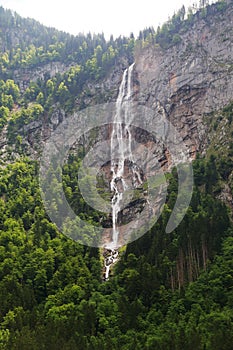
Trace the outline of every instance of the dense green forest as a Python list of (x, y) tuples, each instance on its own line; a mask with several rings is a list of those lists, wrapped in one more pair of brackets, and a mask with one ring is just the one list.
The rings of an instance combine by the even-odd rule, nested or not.
[[(194, 164), (196, 186), (188, 213), (180, 226), (170, 234), (164, 234), (167, 220), (172, 208), (177, 187), (177, 175), (175, 171), (171, 176), (169, 190), (169, 198), (162, 216), (153, 229), (140, 239), (129, 245), (121, 253), (121, 259), (109, 281), (102, 283), (102, 268), (99, 249), (79, 245), (59, 233), (55, 225), (50, 222), (43, 208), (38, 187), (37, 164), (26, 158), (22, 158), (1, 171), (1, 202), (0, 245), (1, 253), (0, 274), (1, 278), (0, 287), (1, 302), (0, 315), (1, 325), (0, 340), (2, 349), (155, 349), (231, 349), (233, 338), (233, 316), (232, 312), (233, 294), (232, 270), (233, 266), (233, 230), (226, 206), (212, 196), (212, 189), (206, 183), (217, 187), (221, 177), (215, 164), (216, 160), (212, 156), (208, 162), (200, 158)], [(66, 176), (67, 185), (77, 187), (73, 179)], [(75, 207), (82, 207), (81, 198), (76, 197)], [(209, 172), (210, 165), (216, 172)], [(74, 168), (76, 160), (72, 160)]]
[[(191, 204), (182, 222), (172, 233), (165, 233), (165, 228), (177, 196), (178, 176), (175, 168), (167, 177), (169, 181), (168, 196), (163, 213), (153, 228), (143, 237), (121, 249), (119, 262), (115, 265), (109, 280), (104, 282), (102, 277), (103, 263), (102, 250), (75, 243), (59, 232), (57, 228), (49, 219), (43, 206), (39, 188), (37, 160), (31, 158), (24, 143), (24, 134), (20, 130), (32, 122), (49, 120), (55, 107), (68, 113), (85, 107), (85, 97), (89, 95), (88, 82), (100, 83), (109, 74), (113, 65), (133, 63), (134, 51), (150, 44), (159, 45), (164, 49), (179, 42), (180, 35), (195, 18), (227, 10), (227, 5), (223, 0), (214, 5), (205, 7), (205, 1), (197, 13), (190, 11), (185, 18), (184, 7), (156, 32), (152, 27), (139, 33), (139, 38), (130, 37), (106, 40), (103, 35), (73, 36), (41, 25), (34, 20), (24, 19), (8, 10), (0, 9), (0, 132), (6, 133), (8, 140), (7, 151), (1, 159), (0, 180), (0, 350), (90, 350), (116, 350), (232, 350), (233, 338), (233, 240), (232, 209), (217, 198), (225, 181), (229, 178), (233, 163), (233, 146), (231, 142), (223, 154), (212, 145), (205, 158), (199, 156), (193, 163), (195, 184)], [(99, 220), (98, 213), (88, 208), (79, 192), (77, 174), (80, 161), (79, 155), (72, 155), (64, 167), (63, 176), (63, 186), (68, 199), (75, 211), (93, 223)], [(31, 81), (23, 89), (15, 77), (19, 71), (24, 73), (51, 62), (62, 62), (68, 67), (65, 72)], [(218, 113), (210, 126), (216, 133), (223, 119), (229, 126), (228, 138), (232, 137), (233, 104), (229, 104)], [(111, 96), (102, 94), (96, 97), (93, 103), (107, 102)], [(56, 179), (50, 183), (51, 191), (56, 189)], [(233, 190), (232, 178), (228, 182)]]

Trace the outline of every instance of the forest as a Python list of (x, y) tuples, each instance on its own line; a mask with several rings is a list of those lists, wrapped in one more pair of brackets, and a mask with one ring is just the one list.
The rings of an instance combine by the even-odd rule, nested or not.
[[(177, 198), (178, 176), (176, 168), (166, 175), (169, 182), (167, 199), (162, 215), (154, 226), (141, 238), (121, 248), (119, 252), (120, 260), (114, 267), (108, 281), (103, 281), (103, 258), (101, 249), (78, 244), (62, 234), (50, 220), (43, 205), (39, 185), (39, 160), (31, 157), (25, 144), (23, 128), (33, 122), (50, 120), (55, 107), (68, 113), (85, 107), (89, 83), (100, 84), (115, 65), (133, 63), (135, 51), (150, 45), (160, 45), (163, 50), (179, 42), (181, 33), (198, 17), (208, 17), (209, 13), (225, 13), (228, 5), (224, 0), (211, 5), (202, 2), (196, 13), (182, 9), (157, 31), (151, 28), (140, 31), (138, 39), (132, 35), (106, 41), (103, 34), (74, 36), (43, 26), (34, 20), (22, 18), (18, 15), (0, 7), (0, 132), (8, 138), (7, 153), (1, 149), (0, 176), (0, 350), (9, 350), (195, 350), (232, 350), (233, 338), (233, 239), (232, 208), (218, 197), (226, 180), (233, 191), (233, 184), (230, 178), (233, 164), (233, 146), (231, 140), (223, 155), (216, 147), (210, 148), (205, 156), (199, 154), (193, 162), (194, 188), (191, 203), (181, 224), (172, 233), (165, 233), (165, 228)], [(99, 221), (99, 213), (88, 208), (80, 193), (77, 175), (81, 159), (79, 154), (72, 154), (63, 168), (63, 186), (68, 200), (75, 212), (87, 219), (90, 225)], [(15, 77), (17, 72), (24, 73), (51, 62), (62, 62), (68, 67), (65, 72), (31, 81), (23, 88)], [(225, 120), (229, 128), (229, 139), (233, 134), (233, 104), (231, 103), (218, 112), (210, 127), (217, 131), (221, 120)], [(109, 101), (113, 96), (105, 95), (97, 96), (93, 103)], [(56, 190), (57, 181), (55, 177), (49, 185), (51, 192)]]
[[(177, 173), (173, 173), (170, 181), (168, 202), (162, 216), (153, 229), (140, 239), (130, 244), (121, 253), (121, 259), (109, 281), (103, 283), (100, 251), (96, 248), (90, 248), (77, 244), (59, 233), (55, 225), (50, 222), (43, 207), (38, 187), (37, 164), (24, 157), (1, 171), (1, 210), (0, 235), (1, 259), (0, 267), (1, 321), (1, 349), (128, 349), (193, 349), (195, 343), (195, 349), (231, 349), (233, 339), (232, 307), (233, 231), (228, 208), (220, 201), (216, 201), (212, 193), (212, 189), (204, 185), (208, 182), (216, 188), (221, 177), (212, 156), (208, 162), (199, 158), (194, 164), (196, 185), (190, 207), (181, 225), (170, 234), (164, 234), (164, 229), (174, 202), (177, 185)], [(76, 188), (75, 179), (66, 175), (66, 185)], [(82, 208), (82, 198), (75, 197), (75, 205), (78, 209)], [(69, 167), (71, 176), (77, 160), (73, 159)], [(210, 164), (215, 171), (209, 173)]]

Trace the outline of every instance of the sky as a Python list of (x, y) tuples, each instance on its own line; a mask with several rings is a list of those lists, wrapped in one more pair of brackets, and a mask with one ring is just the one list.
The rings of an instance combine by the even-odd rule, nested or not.
[(75, 35), (81, 33), (104, 33), (107, 39), (112, 34), (116, 37), (122, 35), (129, 36), (132, 31), (137, 36), (140, 30), (153, 25), (155, 29), (162, 24), (178, 9), (184, 4), (186, 9), (193, 4), (197, 0), (164, 0), (160, 1), (152, 0), (145, 0), (141, 1), (131, 0), (48, 0), (0, 0), (0, 5), (6, 8), (14, 10), (23, 17), (29, 17), (37, 20), (47, 26), (56, 28)]

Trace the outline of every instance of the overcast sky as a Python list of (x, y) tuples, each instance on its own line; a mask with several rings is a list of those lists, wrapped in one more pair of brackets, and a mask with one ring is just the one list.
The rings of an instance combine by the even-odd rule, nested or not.
[(178, 9), (184, 4), (186, 8), (200, 0), (164, 0), (160, 1), (152, 0), (144, 0), (140, 1), (132, 0), (64, 0), (0, 0), (0, 4), (4, 7), (15, 11), (24, 17), (30, 17), (35, 19), (48, 26), (74, 34), (91, 32), (99, 33), (104, 32), (107, 39), (111, 33), (116, 37), (120, 35), (128, 35), (132, 32), (137, 36), (139, 31), (147, 27), (152, 26), (156, 28), (165, 21)]

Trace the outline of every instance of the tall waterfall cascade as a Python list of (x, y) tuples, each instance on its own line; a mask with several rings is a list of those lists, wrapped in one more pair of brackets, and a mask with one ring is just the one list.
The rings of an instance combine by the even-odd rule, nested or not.
[[(110, 266), (118, 260), (119, 235), (118, 218), (120, 212), (123, 208), (123, 200), (124, 192), (129, 188), (126, 179), (126, 162), (131, 165), (131, 180), (132, 184), (142, 184), (140, 173), (137, 167), (133, 162), (133, 157), (131, 148), (132, 136), (130, 128), (132, 120), (130, 105), (133, 95), (133, 74), (134, 62), (129, 68), (125, 69), (120, 86), (116, 104), (116, 113), (114, 118), (111, 136), (111, 174), (112, 176), (110, 184), (110, 189), (112, 193), (111, 205), (112, 209), (112, 241), (106, 248), (108, 251), (108, 255), (105, 259), (105, 280), (109, 279)], [(117, 158), (114, 157), (117, 153)]]

